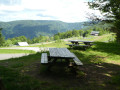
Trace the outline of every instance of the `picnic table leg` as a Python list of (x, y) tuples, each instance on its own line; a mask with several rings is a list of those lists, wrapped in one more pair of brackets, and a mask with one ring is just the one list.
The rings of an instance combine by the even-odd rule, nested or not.
[(68, 66), (69, 69), (71, 73), (75, 75), (76, 77), (77, 73), (77, 67), (73, 65), (75, 64), (72, 62), (72, 64), (71, 62), (72, 66)]
[(51, 62), (51, 59), (49, 55), (48, 58), (48, 62)]
[(91, 43), (87, 42), (84, 42), (85, 45), (90, 45), (91, 47)]
[(71, 49), (72, 47), (72, 45), (68, 45), (70, 46)]
[(69, 62), (69, 67), (73, 67), (74, 63), (75, 62)]
[(74, 42), (70, 42), (73, 44), (74, 44)]
[(66, 58), (65, 60), (69, 65), (70, 60), (69, 62), (69, 59)]
[(50, 61), (51, 61), (49, 64), (48, 68), (47, 68), (49, 72), (50, 70), (53, 65), (57, 60), (55, 57), (52, 62), (50, 57)]
[(80, 43), (76, 42), (74, 43), (78, 45)]
[(85, 45), (88, 45), (88, 43), (84, 42)]

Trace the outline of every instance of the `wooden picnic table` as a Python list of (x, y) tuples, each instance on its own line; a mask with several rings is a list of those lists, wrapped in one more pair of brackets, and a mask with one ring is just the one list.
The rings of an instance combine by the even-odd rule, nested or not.
[(49, 48), (50, 58), (65, 58), (63, 59), (68, 58), (72, 58), (70, 59), (74, 58), (74, 55), (66, 48)]
[(65, 44), (68, 45), (71, 47), (76, 46), (84, 47), (84, 49), (85, 49), (92, 46), (93, 44), (94, 46), (93, 41), (89, 41), (77, 40), (69, 40), (69, 42), (73, 43), (71, 44)]
[[(73, 44), (77, 44), (75, 45), (80, 44), (81, 44), (84, 43), (82, 44), (89, 45), (93, 45), (90, 43), (93, 43), (93, 41), (89, 41), (77, 40), (70, 40), (68, 41), (72, 43)], [(79, 43), (80, 42), (81, 42), (83, 43)]]
[(55, 64), (56, 60), (64, 59), (68, 62), (72, 59), (76, 65), (83, 65), (83, 63), (77, 58), (75, 54), (71, 53), (67, 48), (49, 48), (49, 54), (51, 55), (47, 56), (47, 53), (42, 53), (41, 59), (41, 63), (44, 64), (50, 63), (49, 62), (53, 64), (54, 62)]

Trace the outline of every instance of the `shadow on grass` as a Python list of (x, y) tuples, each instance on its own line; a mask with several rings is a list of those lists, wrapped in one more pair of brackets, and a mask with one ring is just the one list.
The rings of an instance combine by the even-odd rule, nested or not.
[[(11, 69), (7, 67), (7, 68), (0, 66), (0, 76), (2, 79), (4, 85), (7, 90), (15, 90), (17, 87), (17, 90), (43, 90), (62, 90), (66, 89), (81, 90), (95, 90), (96, 88), (100, 90), (116, 90), (120, 89), (120, 77), (119, 79), (120, 73), (120, 66), (118, 65), (105, 63), (97, 64), (96, 63), (86, 64), (80, 67), (77, 67), (77, 74), (75, 74), (72, 72), (70, 70), (66, 65), (65, 63), (56, 63), (56, 65), (51, 68), (51, 72), (47, 71), (47, 65), (41, 65), (40, 62), (34, 62), (36, 63), (29, 64), (29, 65), (22, 68), (23, 71), (24, 69), (24, 72), (21, 72), (21, 70), (17, 71), (19, 70), (16, 71), (16, 68), (11, 68)], [(25, 71), (26, 67), (30, 69), (27, 72), (26, 69)]]
[(72, 50), (79, 50), (86, 51), (84, 50), (89, 49), (81, 46), (75, 46), (71, 48), (70, 47), (67, 49)]
[(102, 90), (119, 90), (120, 88), (120, 77), (119, 79), (120, 73), (120, 65), (117, 65), (103, 62), (104, 58), (103, 57), (99, 57), (95, 55), (88, 55), (88, 56), (83, 54), (78, 50), (79, 51), (75, 50), (73, 52), (75, 53), (78, 58), (82, 58), (80, 60), (82, 61), (84, 65), (80, 67), (75, 67), (78, 69), (75, 69), (77, 73), (71, 72), (71, 69), (67, 67), (68, 65), (67, 63), (61, 62), (56, 63), (51, 69), (51, 72), (47, 71), (47, 65), (41, 65), (40, 62), (41, 53), (34, 54), (29, 56), (22, 57), (17, 59), (9, 60), (4, 61), (0, 62), (0, 71), (0, 76), (2, 79), (4, 85), (7, 90), (16, 90), (17, 87), (17, 90), (60, 90), (64, 90), (68, 89), (75, 90), (97, 90), (95, 89)]
[(94, 50), (102, 52), (104, 52), (112, 54), (120, 55), (120, 52), (117, 50), (120, 50), (120, 44), (118, 43), (113, 42), (109, 43), (101, 42), (95, 42), (96, 44), (94, 48), (92, 49)]
[[(92, 48), (91, 46), (91, 49), (96, 51), (105, 52), (107, 53), (120, 55), (120, 52), (117, 50), (120, 50), (120, 44), (119, 43), (111, 42), (95, 42), (95, 46), (94, 44)], [(72, 50), (80, 50), (84, 51), (88, 49), (90, 48), (86, 48), (86, 49), (84, 47), (76, 46), (78, 47), (68, 48), (70, 50), (74, 49)]]
[(50, 84), (47, 86), (50, 87), (49, 85), (51, 84), (59, 87), (66, 88), (71, 88), (83, 90), (87, 90), (91, 89), (96, 90), (94, 89), (99, 88), (99, 90), (107, 90), (120, 89), (120, 76), (119, 78), (120, 74), (120, 66), (118, 65), (106, 63), (96, 64), (97, 63), (93, 63), (91, 64), (87, 64), (80, 67), (77, 67), (77, 74), (73, 74), (75, 73), (69, 71), (69, 67), (68, 69), (67, 67), (62, 65), (58, 65), (54, 66), (51, 68), (53, 70), (50, 72), (46, 70), (47, 66), (40, 65), (39, 71), (38, 75), (36, 75), (39, 79), (40, 81), (44, 81)]
[(89, 55), (81, 53), (81, 51), (79, 50), (72, 50), (72, 51), (79, 59), (79, 60), (83, 62), (83, 65), (90, 64), (99, 64), (104, 62), (105, 59), (106, 58), (99, 55), (94, 55), (90, 54), (92, 55), (88, 54)]

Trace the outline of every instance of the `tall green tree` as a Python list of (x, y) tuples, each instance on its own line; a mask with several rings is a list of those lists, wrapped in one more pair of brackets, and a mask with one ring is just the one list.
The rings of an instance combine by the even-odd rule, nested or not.
[(54, 40), (59, 40), (60, 39), (59, 35), (54, 35)]
[(79, 33), (79, 31), (77, 30), (73, 30), (72, 32), (73, 36), (78, 37), (76, 36), (80, 36)]
[(92, 1), (88, 3), (91, 9), (96, 9), (101, 11), (105, 18), (105, 21), (112, 21), (113, 22), (113, 26), (112, 29), (116, 34), (117, 38), (116, 36), (117, 43), (118, 41), (120, 44), (120, 0), (92, 0)]
[(5, 41), (3, 36), (2, 35), (2, 31), (1, 33), (2, 29), (1, 27), (0, 29), (0, 46), (3, 46)]

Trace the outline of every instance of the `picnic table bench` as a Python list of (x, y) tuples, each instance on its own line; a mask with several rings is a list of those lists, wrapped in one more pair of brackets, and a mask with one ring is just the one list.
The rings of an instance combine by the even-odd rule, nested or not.
[(83, 64), (77, 57), (74, 53), (73, 53), (75, 57), (73, 58), (75, 59), (73, 59), (77, 66), (78, 65), (83, 65)]
[(47, 64), (48, 62), (48, 58), (47, 53), (42, 53), (41, 58), (41, 64)]
[(91, 45), (85, 45), (73, 44), (65, 44), (67, 45), (71, 46), (69, 47), (78, 46), (85, 47), (89, 47)]
[(85, 48), (90, 47), (93, 45), (96, 45), (92, 43), (94, 42), (92, 41), (88, 41), (76, 40), (69, 40), (69, 42), (73, 43), (71, 44), (65, 44), (68, 45), (71, 47), (76, 46), (80, 46)]
[[(72, 59), (74, 61), (75, 65), (83, 65), (83, 63), (78, 59), (76, 55), (72, 53), (66, 48), (49, 48), (49, 52), (50, 54), (48, 57), (47, 53), (42, 53), (41, 58), (41, 64), (47, 64), (56, 62), (56, 60), (63, 59), (64, 59), (68, 62)], [(53, 58), (53, 62), (52, 60)]]
[(77, 40), (70, 40), (68, 41), (74, 44), (79, 44), (79, 42), (83, 43), (87, 45), (91, 45), (89, 44), (93, 43), (93, 41), (89, 41)]

